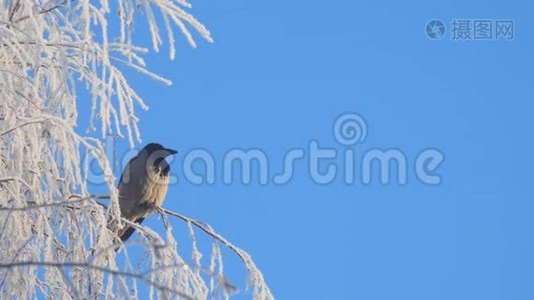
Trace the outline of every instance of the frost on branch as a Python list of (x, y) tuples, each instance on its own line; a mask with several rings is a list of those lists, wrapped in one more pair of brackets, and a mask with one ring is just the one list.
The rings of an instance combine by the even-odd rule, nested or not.
[[(221, 247), (228, 247), (242, 260), (249, 274), (254, 299), (272, 299), (271, 294), (261, 274), (247, 253), (231, 244), (210, 227), (200, 222), (166, 210), (163, 215), (167, 232), (165, 238), (150, 229), (120, 218), (114, 174), (103, 147), (106, 136), (121, 137), (132, 147), (141, 139), (135, 109), (146, 109), (147, 105), (128, 83), (120, 68), (130, 68), (168, 85), (170, 81), (148, 70), (142, 57), (149, 50), (135, 45), (132, 36), (135, 18), (146, 17), (151, 35), (152, 48), (157, 52), (167, 39), (171, 60), (175, 55), (175, 32), (179, 31), (194, 48), (196, 36), (212, 42), (209, 31), (186, 11), (192, 6), (185, 0), (120, 0), (116, 1), (62, 0), (0, 0), (0, 298), (43, 298), (52, 299), (137, 298), (143, 296), (187, 299), (228, 298), (233, 287), (223, 274)], [(121, 258), (116, 257), (117, 236), (107, 228), (110, 221), (121, 226), (135, 226), (141, 237), (142, 261), (131, 258), (124, 247), (119, 251)], [(109, 192), (107, 205), (99, 204), (100, 197), (92, 196), (88, 187), (88, 170), (81, 165), (81, 155), (93, 155), (101, 168)], [(193, 258), (185, 259), (178, 253), (178, 246), (166, 215), (178, 217), (189, 234)], [(80, 103), (90, 101), (89, 131), (83, 133), (77, 128)], [(194, 228), (214, 240), (206, 262), (196, 239)], [(116, 24), (117, 37), (108, 33)], [(180, 246), (188, 244), (180, 240)]]

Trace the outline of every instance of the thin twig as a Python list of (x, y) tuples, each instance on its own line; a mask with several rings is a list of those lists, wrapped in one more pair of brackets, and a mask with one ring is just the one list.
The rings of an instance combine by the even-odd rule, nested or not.
[(222, 236), (213, 230), (211, 226), (200, 221), (193, 219), (174, 211), (164, 208), (159, 208), (164, 212), (169, 215), (176, 217), (195, 226), (213, 238), (217, 240), (223, 244), (228, 248), (234, 252), (245, 264), (248, 269), (250, 265), (254, 265), (248, 254), (241, 249), (234, 245)]
[(137, 273), (128, 272), (124, 271), (114, 270), (96, 265), (80, 262), (54, 262), (22, 261), (17, 262), (9, 263), (0, 263), (0, 268), (10, 268), (17, 267), (32, 266), (53, 267), (61, 269), (65, 267), (74, 267), (87, 268), (118, 276), (124, 276), (137, 279), (142, 281), (159, 289), (176, 294), (187, 299), (195, 299), (189, 295), (177, 290), (165, 286), (146, 278), (141, 275)]
[[(40, 10), (38, 13), (39, 14), (45, 14), (50, 12), (61, 7), (70, 2), (74, 1), (75, 0), (67, 1), (69, 0), (65, 0), (49, 8)], [(24, 16), (19, 18), (12, 23), (17, 23), (25, 20), (31, 17), (29, 16), (31, 15), (26, 15)]]
[(27, 211), (33, 209), (39, 209), (53, 207), (58, 206), (69, 205), (78, 203), (86, 201), (92, 199), (104, 199), (107, 197), (103, 196), (102, 196), (93, 195), (89, 196), (74, 200), (48, 203), (36, 205), (31, 205), (24, 207), (0, 207), (0, 211), (13, 211), (11, 212), (20, 211)]

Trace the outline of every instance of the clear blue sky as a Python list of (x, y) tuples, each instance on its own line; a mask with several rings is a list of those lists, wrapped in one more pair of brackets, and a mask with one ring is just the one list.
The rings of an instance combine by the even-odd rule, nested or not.
[[(183, 181), (170, 187), (165, 206), (205, 221), (252, 254), (278, 299), (467, 299), (534, 299), (534, 244), (533, 159), (532, 154), (534, 59), (532, 4), (527, 1), (285, 1), (193, 1), (195, 15), (209, 27), (216, 41), (213, 45), (201, 42), (195, 51), (187, 47), (181, 39), (175, 62), (169, 62), (167, 49), (147, 57), (151, 69), (173, 80), (174, 86), (167, 88), (131, 72), (131, 81), (152, 108), (140, 116), (144, 142), (156, 141), (180, 151), (172, 166), (179, 171), (185, 153), (194, 148), (206, 148), (217, 158), (217, 184), (198, 186)], [(299, 163), (294, 179), (285, 186), (252, 184), (222, 184), (220, 165), (225, 152), (233, 148), (258, 148), (268, 153), (273, 172), (280, 172), (285, 151), (297, 147), (306, 147), (312, 138), (322, 146), (344, 149), (331, 134), (335, 117), (347, 111), (358, 112), (369, 124), (367, 140), (356, 151), (374, 148), (400, 148), (411, 160), (426, 146), (442, 150), (446, 158), (438, 170), (443, 182), (438, 186), (426, 186), (410, 175), (406, 186), (356, 183), (348, 187), (341, 178), (326, 186), (313, 183), (307, 175), (305, 163)], [(515, 36), (513, 41), (450, 41), (451, 23), (455, 19), (513, 19)], [(428, 19), (442, 19), (448, 29), (443, 40), (430, 40), (424, 33)], [(241, 264), (230, 255), (225, 268), (236, 285), (244, 283)], [(146, 29), (140, 24), (136, 36), (148, 47)], [(157, 227), (160, 221), (153, 217), (146, 224)], [(176, 230), (185, 230), (175, 221)]]

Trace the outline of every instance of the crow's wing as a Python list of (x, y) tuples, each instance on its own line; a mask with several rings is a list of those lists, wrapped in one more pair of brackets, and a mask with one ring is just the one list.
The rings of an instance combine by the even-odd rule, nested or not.
[[(135, 156), (128, 162), (124, 170), (121, 175), (118, 184), (119, 191), (123, 182), (124, 176), (131, 176), (133, 174), (127, 174), (125, 173), (130, 172), (130, 167), (133, 162), (138, 159), (139, 156)], [(119, 236), (123, 242), (127, 240), (133, 233), (136, 229), (130, 226), (126, 226), (120, 233), (119, 231)], [(144, 220), (144, 217), (140, 217), (134, 220), (130, 220), (133, 222), (139, 224)], [(120, 193), (119, 195), (119, 204), (121, 204)], [(131, 178), (127, 177), (128, 179), (126, 180), (131, 180)], [(122, 213), (122, 207), (121, 209), (121, 215)], [(125, 217), (127, 216), (122, 216)]]
[[(124, 231), (120, 236), (121, 240), (124, 242), (132, 235), (135, 230), (136, 229), (130, 226), (129, 226), (127, 227), (126, 227)], [(141, 217), (136, 220), (135, 223), (140, 224), (141, 224), (145, 217)]]
[[(131, 159), (130, 160), (127, 164), (125, 168), (121, 174), (117, 187), (118, 186), (119, 188), (123, 180), (123, 175), (124, 177), (125, 172), (129, 172), (129, 168), (128, 167), (137, 159), (138, 159), (139, 156), (136, 156)], [(129, 173), (128, 175), (130, 175)]]

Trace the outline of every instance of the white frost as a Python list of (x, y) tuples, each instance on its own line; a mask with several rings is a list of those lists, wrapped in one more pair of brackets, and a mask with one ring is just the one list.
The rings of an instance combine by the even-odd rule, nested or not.
[[(246, 253), (225, 240), (209, 227), (202, 229), (214, 242), (210, 267), (202, 267), (202, 253), (197, 244), (195, 232), (189, 220), (182, 224), (189, 230), (193, 261), (189, 263), (180, 256), (169, 222), (165, 220), (167, 231), (165, 238), (148, 228), (120, 219), (115, 180), (111, 164), (104, 150), (104, 142), (107, 137), (123, 138), (133, 147), (141, 140), (136, 109), (147, 109), (147, 105), (129, 84), (121, 69), (130, 68), (166, 85), (172, 82), (147, 70), (143, 56), (149, 50), (134, 44), (132, 37), (134, 22), (139, 15), (146, 17), (154, 50), (158, 51), (164, 42), (160, 32), (161, 22), (165, 30), (171, 59), (175, 57), (175, 39), (173, 30), (179, 30), (191, 46), (196, 47), (195, 35), (212, 42), (210, 32), (187, 11), (192, 5), (184, 0), (119, 0), (115, 2), (82, 0), (0, 0), (0, 298), (92, 299), (97, 298), (137, 299), (140, 285), (149, 286), (149, 296), (159, 298), (202, 299), (211, 298), (222, 281), (226, 286), (219, 243), (230, 248), (244, 261), (249, 273), (254, 299), (273, 299), (260, 271)], [(144, 255), (132, 259), (124, 247), (117, 253), (124, 257), (118, 261), (114, 250), (117, 245), (117, 237), (108, 229), (111, 223), (120, 227), (125, 224), (136, 227), (141, 236), (140, 245)], [(89, 165), (82, 165), (81, 155), (94, 155), (108, 187), (110, 200), (105, 208), (99, 204), (100, 197), (92, 196), (87, 183)], [(90, 99), (90, 126), (84, 134), (78, 128), (80, 105), (84, 98)], [(117, 24), (118, 36), (110, 36), (110, 24)], [(223, 295), (226, 299), (231, 294), (225, 290)]]

